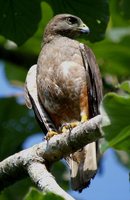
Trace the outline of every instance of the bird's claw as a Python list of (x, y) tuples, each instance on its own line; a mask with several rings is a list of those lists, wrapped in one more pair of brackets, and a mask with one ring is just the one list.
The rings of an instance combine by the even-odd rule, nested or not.
[(67, 132), (69, 130), (70, 131), (75, 127), (79, 125), (79, 122), (75, 121), (76, 122), (67, 123), (63, 124), (61, 130), (62, 133)]
[(58, 135), (60, 133), (53, 131), (48, 131), (48, 132), (45, 138), (47, 140), (51, 140), (49, 139), (55, 135)]

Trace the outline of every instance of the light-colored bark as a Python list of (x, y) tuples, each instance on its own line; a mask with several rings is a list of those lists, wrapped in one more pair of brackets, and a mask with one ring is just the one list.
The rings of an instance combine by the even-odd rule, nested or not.
[(55, 180), (55, 178), (53, 177), (51, 173), (50, 174), (46, 168), (46, 166), (38, 162), (33, 162), (35, 163), (30, 164), (27, 169), (28, 171), (28, 173), (34, 183), (37, 183), (37, 187), (42, 191), (47, 192), (52, 192), (63, 197), (66, 200), (74, 200), (74, 198), (73, 198), (60, 187)]

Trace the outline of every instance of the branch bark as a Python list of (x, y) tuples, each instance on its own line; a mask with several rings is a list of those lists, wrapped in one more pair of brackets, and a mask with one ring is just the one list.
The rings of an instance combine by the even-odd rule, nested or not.
[(102, 137), (99, 128), (102, 120), (100, 114), (86, 122), (81, 124), (75, 128), (70, 132), (65, 133), (52, 137), (49, 141), (45, 141), (30, 148), (22, 151), (9, 157), (0, 163), (0, 190), (1, 190), (15, 182), (29, 175), (30, 177), (40, 190), (45, 191), (50, 191), (63, 196), (67, 200), (72, 200), (73, 198), (62, 190), (58, 185), (51, 174), (47, 171), (46, 167), (49, 163), (51, 164), (56, 161), (61, 159), (61, 158), (65, 157), (83, 147), (89, 143), (93, 142)]
[(57, 193), (56, 194), (61, 196), (65, 198), (63, 199), (70, 200), (74, 200), (74, 198), (73, 198), (62, 189), (57, 183), (51, 173), (49, 173), (45, 165), (42, 164), (37, 162), (36, 162), (32, 163), (32, 164), (28, 166), (27, 171), (28, 169), (28, 173), (34, 183), (37, 183), (38, 188), (42, 191), (46, 192), (50, 191), (49, 192)]

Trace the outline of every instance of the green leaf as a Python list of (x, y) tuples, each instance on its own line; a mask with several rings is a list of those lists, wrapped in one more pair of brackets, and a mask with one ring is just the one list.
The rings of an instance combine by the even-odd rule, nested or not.
[(24, 0), (20, 1), (14, 0), (1, 0), (0, 3), (0, 34), (9, 39), (15, 42), (19, 45), (20, 45), (23, 43), (30, 37), (35, 33), (38, 27), (38, 24), (41, 18), (41, 11), (40, 4), (40, 0)]
[(29, 187), (33, 185), (32, 180), (31, 182), (30, 178), (28, 178), (17, 182), (9, 187), (3, 190), (0, 194), (0, 200), (22, 200), (25, 195), (28, 191)]
[[(43, 16), (41, 22), (40, 20), (39, 26), (37, 32), (32, 36), (34, 37), (29, 38), (29, 40), (21, 46), (19, 47), (20, 53), (21, 51), (24, 55), (27, 51), (27, 53), (35, 53), (33, 54), (38, 55), (41, 49), (41, 45), (44, 31), (44, 29), (48, 22), (53, 16), (53, 11), (51, 7), (48, 3), (44, 2), (43, 1), (41, 5), (42, 11)], [(31, 48), (34, 47), (36, 48)]]
[(130, 81), (125, 81), (119, 85), (119, 88), (129, 93), (130, 93)]
[(31, 135), (38, 132), (39, 130), (37, 126), (36, 119), (35, 121), (33, 114), (32, 116), (32, 111), (31, 111), (24, 105), (19, 104), (17, 103), (15, 98), (9, 98), (5, 99), (0, 99), (0, 122), (1, 126), (0, 127), (0, 139), (1, 137), (0, 144), (0, 160), (1, 160), (10, 155), (20, 150), (22, 144), (27, 136)]
[(64, 200), (64, 198), (60, 197), (60, 196), (53, 193), (43, 193), (34, 188), (31, 188), (28, 193), (25, 197), (24, 200)]
[(70, 0), (59, 0), (55, 1), (49, 0), (44, 0), (47, 2), (51, 5), (54, 12), (54, 15), (62, 13), (68, 13), (73, 14), (78, 16), (87, 24), (90, 29), (90, 36), (88, 36), (88, 39), (93, 42), (101, 40), (104, 38), (105, 31), (109, 20), (109, 5), (108, 0), (98, 0), (98, 4), (96, 0)]
[(130, 141), (129, 143), (130, 139), (130, 126), (129, 126), (125, 128), (117, 135), (117, 136), (112, 139), (109, 143), (110, 146), (116, 148), (116, 149), (120, 149), (123, 150), (121, 149), (128, 151), (126, 150), (130, 150)]
[(114, 93), (108, 93), (104, 98), (102, 104), (100, 108), (101, 113), (103, 117), (103, 119), (102, 130), (105, 136), (105, 138), (108, 142), (111, 147), (122, 150), (130, 151), (130, 108), (130, 96), (121, 96)]

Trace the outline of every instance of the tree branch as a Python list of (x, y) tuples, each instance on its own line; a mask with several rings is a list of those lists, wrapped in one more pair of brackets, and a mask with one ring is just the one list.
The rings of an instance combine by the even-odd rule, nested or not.
[(84, 123), (82, 123), (78, 126), (74, 128), (71, 132), (60, 134), (51, 138), (49, 141), (45, 141), (30, 148), (22, 151), (9, 157), (0, 163), (0, 190), (1, 190), (15, 182), (17, 180), (19, 180), (23, 178), (28, 174), (35, 183), (39, 189), (46, 191), (48, 191), (48, 190), (53, 192), (52, 185), (51, 185), (53, 182), (53, 188), (57, 188), (54, 192), (63, 196), (68, 200), (74, 199), (69, 197), (68, 198), (63, 194), (63, 190), (58, 186), (56, 182), (47, 170), (45, 165), (47, 165), (61, 159), (61, 158), (65, 157), (83, 147), (89, 143), (95, 141), (101, 137), (101, 133), (99, 131), (99, 127), (101, 123), (102, 120), (100, 115), (97, 116)]
[(30, 167), (26, 168), (28, 169), (28, 173), (34, 183), (37, 183), (37, 187), (42, 191), (47, 192), (52, 192), (63, 197), (67, 200), (74, 200), (71, 196), (66, 193), (57, 183), (51, 173), (50, 174), (46, 168), (46, 166), (40, 163), (36, 162), (35, 162), (28, 166)]

